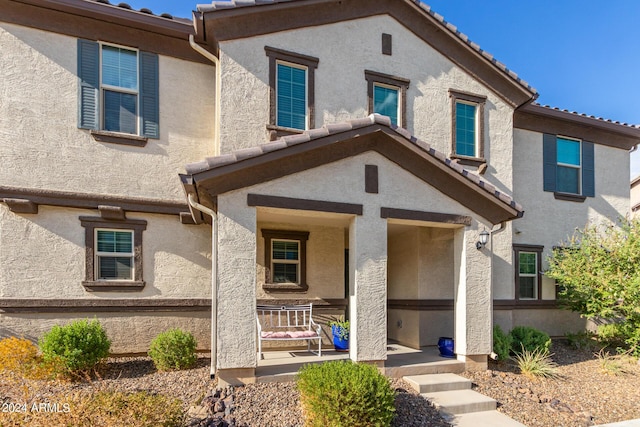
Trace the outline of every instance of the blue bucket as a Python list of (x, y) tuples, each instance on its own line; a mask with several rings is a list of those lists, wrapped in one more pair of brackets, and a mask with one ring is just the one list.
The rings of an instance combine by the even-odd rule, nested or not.
[(454, 342), (453, 338), (447, 337), (440, 337), (438, 341), (438, 347), (441, 357), (450, 358), (455, 358), (454, 347)]

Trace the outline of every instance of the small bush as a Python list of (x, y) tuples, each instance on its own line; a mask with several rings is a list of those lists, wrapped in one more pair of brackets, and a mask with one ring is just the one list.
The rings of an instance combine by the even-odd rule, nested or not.
[(532, 352), (536, 350), (548, 351), (551, 345), (551, 339), (547, 334), (532, 327), (522, 326), (517, 326), (511, 330), (510, 334), (512, 338), (512, 344), (511, 346), (513, 353), (517, 354), (525, 350)]
[(78, 320), (64, 326), (55, 326), (41, 338), (39, 343), (45, 362), (56, 364), (61, 364), (68, 373), (77, 373), (93, 369), (100, 361), (108, 356), (111, 343), (99, 321), (95, 319), (91, 321), (85, 320)]
[(197, 359), (196, 350), (197, 343), (192, 334), (178, 329), (173, 329), (158, 335), (152, 342), (149, 354), (158, 370), (177, 370), (190, 368), (195, 365)]
[(626, 337), (625, 333), (623, 330), (622, 324), (618, 323), (612, 323), (610, 324), (605, 324), (598, 326), (597, 333), (598, 338), (604, 345), (615, 348), (624, 346)]
[(320, 364), (306, 365), (299, 371), (297, 386), (300, 392), (305, 418), (305, 427), (322, 427), (329, 426), (338, 427), (389, 426), (394, 416), (395, 408), (394, 404), (395, 394), (388, 381), (374, 366), (346, 361), (333, 361)]
[(493, 331), (493, 352), (496, 353), (499, 361), (503, 361), (509, 359), (510, 351), (513, 339), (512, 336), (503, 332), (499, 325), (495, 325)]
[(594, 347), (596, 343), (595, 340), (596, 336), (597, 335), (590, 331), (578, 331), (580, 332), (573, 333), (567, 332), (565, 335), (568, 345), (576, 349), (588, 349)]
[(534, 379), (538, 377), (555, 378), (559, 376), (557, 369), (557, 365), (551, 358), (552, 354), (549, 353), (548, 349), (537, 348), (533, 350), (529, 350), (521, 347), (521, 349), (513, 358), (520, 370), (522, 374), (530, 378)]

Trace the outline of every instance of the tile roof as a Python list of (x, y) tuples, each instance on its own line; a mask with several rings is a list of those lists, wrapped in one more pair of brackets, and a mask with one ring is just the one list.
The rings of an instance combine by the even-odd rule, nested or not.
[(622, 126), (634, 129), (640, 129), (640, 125), (627, 123), (604, 118), (568, 110), (566, 109), (561, 109), (557, 107), (552, 107), (548, 105), (544, 105), (534, 102), (530, 105), (544, 109), (557, 112), (570, 114), (575, 116), (580, 117), (597, 120), (598, 121)]
[(444, 154), (434, 149), (427, 143), (414, 136), (407, 130), (391, 124), (389, 117), (376, 114), (372, 114), (366, 117), (349, 121), (325, 125), (321, 128), (309, 130), (299, 134), (284, 136), (275, 141), (266, 143), (214, 157), (209, 157), (202, 161), (188, 164), (185, 167), (187, 174), (192, 175), (240, 162), (252, 158), (324, 137), (339, 134), (374, 125), (381, 125), (387, 127), (429, 156), (435, 159), (471, 183), (515, 210), (522, 214), (524, 210), (522, 206), (505, 193), (500, 191), (493, 185), (476, 174), (469, 171), (455, 161), (450, 159)]
[(122, 2), (115, 4), (114, 2), (113, 4), (108, 0), (84, 0), (92, 2), (104, 4), (124, 9), (142, 13), (149, 15), (185, 23), (191, 24), (192, 20), (187, 18), (183, 18), (175, 17), (168, 13), (154, 14), (153, 11), (147, 8), (142, 8), (138, 10), (134, 9), (127, 3)]
[[(443, 16), (431, 10), (430, 6), (418, 0), (404, 0), (413, 2), (418, 7), (437, 21), (453, 35), (470, 47), (499, 70), (505, 74), (532, 93), (537, 97), (539, 93), (529, 83), (519, 77), (515, 72), (499, 61), (491, 54), (483, 49), (477, 44), (469, 39), (467, 35), (459, 31), (456, 26), (445, 20)], [(209, 4), (198, 4), (196, 9), (200, 12), (212, 12), (247, 7), (278, 4), (305, 0), (232, 0), (228, 1), (222, 0), (215, 0)]]

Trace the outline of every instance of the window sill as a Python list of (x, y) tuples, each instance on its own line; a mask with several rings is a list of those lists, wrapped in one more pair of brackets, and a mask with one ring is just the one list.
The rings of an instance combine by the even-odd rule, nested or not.
[(83, 281), (82, 284), (88, 292), (98, 292), (105, 291), (109, 292), (116, 291), (132, 292), (141, 291), (145, 285), (145, 281)]
[(480, 168), (482, 165), (487, 163), (486, 159), (482, 158), (472, 157), (452, 154), (450, 157), (458, 163), (465, 166), (472, 166)]
[(570, 201), (575, 202), (582, 203), (586, 200), (586, 196), (575, 194), (568, 193), (554, 192), (554, 198), (558, 200)]
[(97, 130), (91, 130), (90, 133), (94, 139), (98, 142), (109, 143), (132, 146), (141, 147), (145, 147), (148, 140), (147, 137), (123, 133)]
[(265, 292), (282, 293), (296, 293), (305, 292), (309, 289), (307, 284), (283, 283), (263, 283), (262, 288)]
[(299, 134), (302, 134), (305, 130), (298, 129), (285, 127), (269, 124), (265, 126), (269, 134), (269, 140), (272, 141), (284, 136)]

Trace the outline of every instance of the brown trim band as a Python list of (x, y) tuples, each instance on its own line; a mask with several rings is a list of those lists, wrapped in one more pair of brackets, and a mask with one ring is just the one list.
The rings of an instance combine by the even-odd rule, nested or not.
[(315, 299), (295, 298), (290, 299), (256, 299), (256, 305), (294, 305), (313, 304), (313, 309), (346, 309), (348, 303), (348, 299)]
[(446, 311), (454, 309), (454, 299), (389, 299), (387, 302), (387, 309), (400, 309), (420, 311)]
[(472, 218), (469, 216), (432, 212), (411, 210), (399, 209), (396, 208), (380, 207), (380, 217), (385, 218), (410, 220), (445, 223), (450, 224), (471, 225)]
[(324, 201), (284, 197), (277, 196), (263, 195), (251, 193), (247, 195), (247, 202), (248, 206), (257, 207), (267, 207), (289, 209), (337, 213), (359, 215), (363, 215), (363, 205), (357, 204)]
[[(387, 309), (400, 309), (420, 311), (441, 311), (454, 310), (454, 299), (389, 299), (387, 302)], [(493, 300), (493, 306), (494, 310), (509, 310), (532, 309), (559, 309), (561, 308), (556, 300), (533, 300), (529, 301), (505, 300)]]
[(190, 61), (211, 65), (210, 61), (191, 49), (188, 41), (189, 35), (195, 33), (191, 20), (169, 19), (95, 1), (61, 0), (22, 0), (18, 1), (0, 0), (0, 21), (85, 39), (115, 43)]
[(38, 205), (45, 205), (86, 209), (97, 209), (101, 205), (117, 206), (127, 211), (176, 215), (189, 211), (188, 206), (184, 203), (165, 200), (136, 198), (60, 191), (0, 186), (0, 201), (10, 204), (2, 199), (22, 199), (27, 200)]
[(507, 310), (530, 309), (559, 309), (561, 308), (557, 300), (493, 300), (493, 306), (494, 310)]
[(161, 312), (210, 311), (211, 307), (211, 299), (155, 299), (135, 298), (133, 299), (0, 299), (0, 312), (11, 313), (49, 313), (68, 312), (72, 313), (95, 312)]

